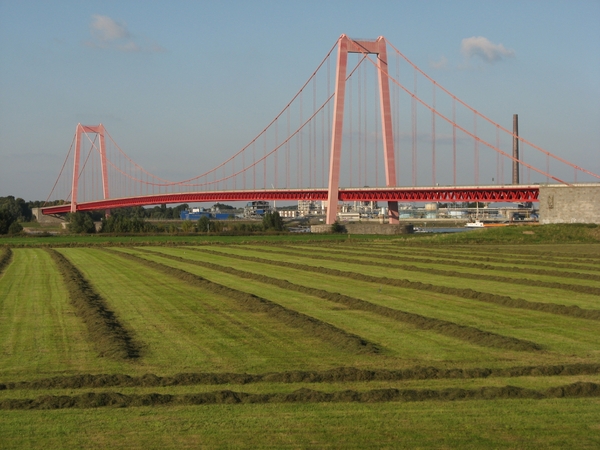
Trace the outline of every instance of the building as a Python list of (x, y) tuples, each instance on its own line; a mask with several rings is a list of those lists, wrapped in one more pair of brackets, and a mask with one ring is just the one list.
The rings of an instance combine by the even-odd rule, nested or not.
[(251, 201), (253, 202), (248, 202), (244, 209), (244, 217), (252, 218), (261, 217), (266, 213), (272, 211), (269, 202), (265, 201)]
[(320, 215), (325, 213), (325, 206), (326, 202), (322, 202), (310, 200), (298, 200), (298, 216)]

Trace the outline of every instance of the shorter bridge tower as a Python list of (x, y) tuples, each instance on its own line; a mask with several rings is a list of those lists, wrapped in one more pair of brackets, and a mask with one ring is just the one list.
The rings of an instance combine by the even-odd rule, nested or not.
[(73, 175), (71, 195), (71, 212), (74, 213), (77, 209), (77, 197), (80, 171), (79, 167), (80, 165), (81, 143), (83, 134), (94, 133), (98, 134), (99, 144), (99, 149), (101, 164), (101, 170), (103, 194), (103, 198), (105, 199), (109, 198), (108, 171), (107, 173), (106, 155), (105, 132), (104, 126), (100, 124), (96, 126), (85, 126), (78, 123), (76, 130)]

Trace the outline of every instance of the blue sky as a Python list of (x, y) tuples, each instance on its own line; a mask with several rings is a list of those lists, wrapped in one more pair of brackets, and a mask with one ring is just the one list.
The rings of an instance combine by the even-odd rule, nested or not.
[[(375, 38), (382, 35), (444, 87), (492, 119), (510, 129), (514, 112), (519, 114), (521, 135), (541, 147), (599, 174), (600, 165), (600, 0), (540, 1), (351, 1), (59, 1), (0, 0), (0, 196), (13, 195), (29, 200), (46, 199), (70, 145), (76, 124), (104, 124), (113, 138), (133, 159), (159, 176), (178, 180), (215, 165), (244, 146), (279, 112), (303, 84), (342, 33), (357, 38)], [(466, 50), (462, 40), (476, 37), (485, 38)]]

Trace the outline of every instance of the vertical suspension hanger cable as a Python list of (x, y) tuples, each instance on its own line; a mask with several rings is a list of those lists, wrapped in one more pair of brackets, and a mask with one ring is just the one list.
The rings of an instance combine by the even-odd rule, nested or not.
[(362, 65), (358, 68), (357, 73), (357, 130), (358, 128), (357, 137), (357, 156), (358, 187), (362, 186), (361, 179), (361, 170), (362, 144), (362, 86), (364, 77), (363, 76), (364, 67)]
[(479, 150), (478, 145), (479, 141), (477, 135), (477, 112), (475, 112), (473, 116), (473, 120), (474, 120), (473, 124), (474, 146), (474, 175), (475, 181), (474, 183), (477, 187), (479, 184)]
[(417, 73), (416, 69), (413, 69), (414, 75), (414, 83), (413, 94), (411, 103), (412, 117), (412, 185), (415, 186), (417, 185), (417, 121), (417, 104), (416, 100), (417, 92)]
[[(317, 145), (318, 114), (312, 119), (313, 125), (313, 183), (314, 188), (318, 186), (318, 178), (317, 176), (318, 172), (317, 165), (318, 167), (317, 158)], [(316, 76), (314, 80), (313, 103), (313, 112), (317, 112), (317, 83)]]
[(453, 146), (453, 185), (456, 186), (456, 160), (457, 156), (456, 141), (456, 99), (457, 98), (453, 97), (452, 108), (452, 124)]
[(432, 186), (436, 186), (436, 86), (435, 82), (431, 85), (433, 86), (432, 101), (432, 161)]
[[(290, 173), (290, 144), (291, 146), (289, 139), (287, 139), (285, 144), (286, 148), (286, 186), (287, 188), (291, 188)], [(291, 135), (290, 134), (290, 108), (288, 107), (286, 115), (287, 117), (287, 136)]]
[[(400, 185), (401, 174), (400, 169), (401, 168), (400, 159), (401, 152), (400, 147), (400, 105), (399, 90), (393, 82), (392, 87), (394, 90), (394, 110), (393, 114), (394, 120), (394, 140), (396, 171), (397, 186)], [(395, 63), (396, 69), (395, 73), (397, 82), (400, 82), (400, 58), (395, 54)]]
[[(274, 187), (279, 187), (278, 180), (278, 156), (280, 151), (278, 149), (275, 153), (274, 158)], [(275, 148), (279, 148), (279, 147), (278, 124), (279, 120), (278, 118), (275, 123)]]
[[(379, 164), (379, 117), (379, 112), (381, 111), (379, 102), (380, 100), (378, 96), (374, 104), (375, 109), (374, 114), (374, 123), (375, 131), (374, 135), (375, 169), (375, 186), (379, 186), (378, 178)], [(375, 83), (379, 82), (377, 74), (374, 78)], [(377, 90), (378, 86), (375, 87), (375, 93)]]
[[(331, 72), (330, 68), (331, 62), (331, 57), (327, 57), (327, 98), (331, 98)], [(331, 129), (332, 123), (331, 100), (327, 104), (327, 126), (328, 124), (327, 135), (330, 141), (332, 131)], [(325, 181), (325, 173), (329, 171), (329, 166), (325, 171), (325, 157), (324, 159), (323, 169), (322, 176), (323, 182), (323, 186), (326, 186)], [(333, 142), (329, 141), (328, 150), (329, 152), (331, 147), (332, 143)]]
[(321, 177), (321, 181), (320, 188), (325, 186), (324, 176), (325, 170), (325, 160), (326, 142), (325, 126), (326, 116), (323, 111), (320, 112), (321, 122), (321, 162), (320, 167)]
[[(302, 169), (303, 161), (303, 151), (302, 153), (303, 138), (302, 140), (303, 131), (298, 132), (298, 154), (297, 159), (298, 157), (297, 176), (297, 187), (300, 188), (302, 187), (302, 183), (303, 173)], [(303, 123), (303, 91), (301, 91), (299, 98), (299, 124)]]
[[(501, 176), (502, 171), (500, 167), (501, 163), (500, 153), (497, 150), (496, 155), (496, 177), (497, 183), (495, 184), (501, 184), (500, 182), (502, 175)], [(499, 135), (499, 129), (497, 125), (496, 128), (496, 147), (499, 151), (500, 148)]]
[(368, 113), (367, 115), (368, 108), (368, 104), (367, 100), (368, 96), (368, 74), (366, 64), (363, 68), (364, 77), (363, 80), (363, 143), (362, 153), (363, 173), (361, 187), (367, 184), (367, 159), (368, 137)]

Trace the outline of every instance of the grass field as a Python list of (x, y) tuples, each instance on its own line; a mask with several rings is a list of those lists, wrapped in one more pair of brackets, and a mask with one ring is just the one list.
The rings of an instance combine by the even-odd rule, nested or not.
[(574, 237), (563, 231), (560, 245), (552, 239), (526, 243), (517, 235), (505, 245), (481, 232), (467, 237), (386, 238), (382, 239), (315, 236), (199, 237), (80, 238), (70, 244), (65, 237), (1, 241), (0, 261), (0, 448), (195, 448), (199, 447), (470, 448), (598, 448), (600, 444), (600, 243), (588, 240), (596, 229), (575, 226)]

